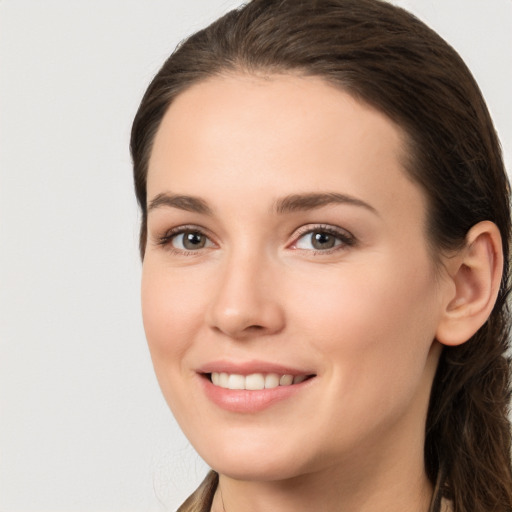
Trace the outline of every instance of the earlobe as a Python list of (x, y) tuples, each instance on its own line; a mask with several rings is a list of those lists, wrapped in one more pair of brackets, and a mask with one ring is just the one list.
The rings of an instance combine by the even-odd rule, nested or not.
[(470, 338), (487, 320), (494, 306), (499, 291), (503, 268), (503, 259), (501, 235), (496, 225), (489, 221), (482, 221), (471, 228), (466, 237), (466, 244), (452, 260), (449, 272), (450, 288), (450, 296), (446, 297), (445, 304), (436, 334), (437, 340), (443, 344), (453, 346), (462, 344)]

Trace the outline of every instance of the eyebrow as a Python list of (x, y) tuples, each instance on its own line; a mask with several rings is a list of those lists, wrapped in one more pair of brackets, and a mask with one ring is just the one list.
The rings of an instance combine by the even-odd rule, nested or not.
[[(299, 211), (306, 211), (315, 209), (332, 204), (342, 204), (362, 207), (378, 215), (376, 209), (369, 204), (359, 199), (352, 196), (338, 193), (307, 193), (305, 194), (294, 194), (278, 199), (273, 206), (273, 211), (278, 214), (284, 214)], [(148, 212), (164, 206), (174, 208), (206, 215), (212, 215), (213, 211), (203, 199), (193, 196), (164, 193), (160, 193), (151, 200), (148, 206)]]
[(352, 196), (338, 193), (309, 193), (305, 194), (295, 194), (282, 198), (275, 202), (274, 209), (277, 214), (283, 214), (298, 211), (306, 211), (315, 209), (332, 204), (344, 204), (362, 207), (378, 215), (377, 210), (369, 204), (359, 199)]
[(203, 199), (192, 196), (164, 193), (160, 193), (152, 199), (148, 206), (148, 212), (163, 206), (170, 207), (206, 215), (212, 215), (212, 210)]

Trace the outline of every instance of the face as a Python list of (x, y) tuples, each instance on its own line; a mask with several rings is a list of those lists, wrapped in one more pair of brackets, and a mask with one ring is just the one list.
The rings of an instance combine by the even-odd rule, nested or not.
[(166, 113), (155, 139), (148, 172), (148, 240), (143, 267), (142, 296), (144, 325), (159, 385), (178, 422), (201, 456), (217, 471), (237, 478), (258, 479), (288, 478), (379, 456), (386, 451), (421, 449), (429, 393), (439, 353), (434, 339), (440, 316), (439, 295), (442, 284), (429, 253), (425, 236), (426, 207), (422, 192), (407, 176), (401, 164), (404, 146), (401, 130), (380, 113), (319, 79), (293, 76), (250, 77), (241, 75), (211, 78), (181, 93)]

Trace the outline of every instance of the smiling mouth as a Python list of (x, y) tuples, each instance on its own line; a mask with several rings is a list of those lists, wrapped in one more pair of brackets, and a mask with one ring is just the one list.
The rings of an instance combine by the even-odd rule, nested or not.
[(248, 390), (255, 391), (295, 385), (303, 382), (315, 376), (313, 375), (295, 375), (271, 373), (255, 373), (247, 375), (235, 374), (220, 372), (213, 372), (205, 375), (215, 386), (226, 389), (233, 390)]

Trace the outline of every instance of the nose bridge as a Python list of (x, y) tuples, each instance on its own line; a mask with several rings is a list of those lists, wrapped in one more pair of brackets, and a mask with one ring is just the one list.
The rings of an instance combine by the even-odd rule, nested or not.
[(277, 274), (274, 261), (262, 250), (256, 250), (250, 243), (233, 248), (223, 262), (218, 281), (218, 288), (210, 307), (208, 319), (211, 327), (233, 338), (274, 333), (280, 330), (284, 323), (284, 314), (275, 291), (275, 281)]

